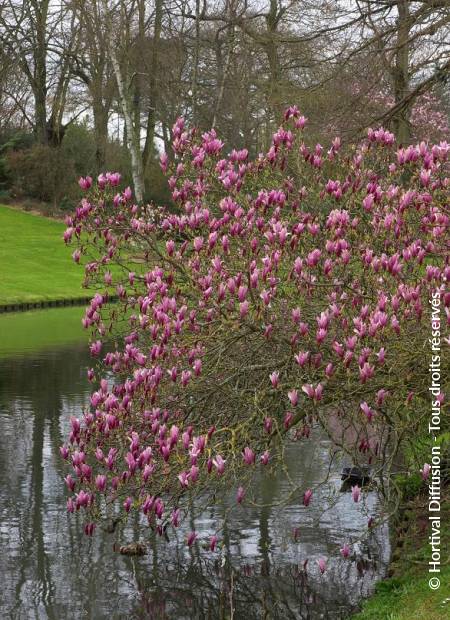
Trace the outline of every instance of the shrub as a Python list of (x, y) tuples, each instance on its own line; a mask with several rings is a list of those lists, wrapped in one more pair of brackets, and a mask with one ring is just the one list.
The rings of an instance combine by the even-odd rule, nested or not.
[(61, 151), (64, 159), (72, 162), (74, 173), (78, 176), (87, 174), (94, 170), (96, 166), (95, 155), (95, 139), (93, 134), (86, 124), (79, 124), (73, 123), (66, 129), (61, 146)]
[(13, 189), (19, 196), (26, 196), (41, 201), (50, 202), (57, 206), (65, 195), (74, 197), (78, 194), (74, 182), (76, 177), (73, 162), (62, 149), (43, 145), (35, 145), (30, 148), (20, 151), (11, 151), (6, 155), (8, 171), (12, 179)]
[(31, 146), (33, 139), (32, 135), (19, 131), (0, 135), (0, 188), (4, 191), (8, 191), (11, 181), (7, 163), (7, 154), (12, 151), (20, 150)]
[[(448, 145), (418, 145), (396, 150), (394, 135), (382, 129), (371, 131), (361, 144), (343, 149), (336, 138), (327, 150), (320, 145), (306, 145), (303, 128), (306, 122), (295, 107), (288, 110), (268, 152), (249, 162), (246, 149), (222, 156), (223, 145), (213, 130), (200, 136), (179, 118), (173, 129), (174, 163), (169, 166), (167, 156), (160, 158), (163, 170), (170, 169), (169, 185), (179, 213), (168, 213), (156, 224), (149, 209), (132, 203), (130, 190), (119, 191), (120, 174), (103, 175), (67, 222), (66, 241), (75, 240), (74, 260), (87, 253), (86, 277), (98, 290), (85, 314), (84, 325), (92, 331), (91, 354), (102, 359), (96, 372), (114, 374), (115, 386), (91, 369), (89, 379), (98, 381), (82, 420), (72, 419), (69, 440), (60, 453), (70, 462), (68, 510), (86, 512), (86, 532), (91, 535), (97, 520), (138, 510), (161, 535), (170, 526), (177, 527), (190, 494), (200, 495), (206, 505), (214, 502), (218, 485), (237, 485), (237, 503), (251, 501), (253, 474), (258, 467), (281, 467), (286, 437), (309, 442), (311, 426), (318, 425), (355, 464), (371, 463), (388, 503), (397, 487), (388, 483), (397, 455), (427, 429), (430, 404), (428, 388), (430, 299), (439, 307), (442, 327), (450, 304), (450, 296), (443, 288), (450, 275), (445, 239), (448, 228)], [(315, 489), (303, 489), (291, 480), (291, 496), (306, 507), (314, 498)], [(116, 333), (116, 349), (102, 354), (102, 341)], [(359, 501), (363, 493), (355, 486), (350, 501)], [(107, 302), (111, 291), (119, 297), (117, 305)], [(92, 180), (83, 179), (80, 184), (88, 190)], [(198, 534), (193, 531), (187, 542), (191, 545)], [(443, 401), (443, 393), (437, 393), (438, 407)], [(214, 550), (216, 534), (209, 543)]]

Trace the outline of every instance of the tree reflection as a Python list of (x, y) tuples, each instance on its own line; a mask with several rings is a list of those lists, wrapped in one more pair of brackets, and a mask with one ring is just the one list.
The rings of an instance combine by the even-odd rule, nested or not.
[(139, 600), (131, 615), (132, 618), (149, 618), (156, 620), (176, 619), (221, 620), (237, 619), (296, 620), (323, 618), (338, 619), (348, 618), (350, 609), (346, 607), (339, 610), (339, 603), (333, 610), (328, 610), (314, 580), (310, 580), (303, 567), (295, 565), (281, 569), (271, 569), (265, 560), (252, 566), (246, 565), (234, 569), (226, 563), (223, 567), (220, 560), (204, 560), (194, 565), (173, 565), (169, 567), (160, 566), (156, 578), (151, 583), (138, 581)]

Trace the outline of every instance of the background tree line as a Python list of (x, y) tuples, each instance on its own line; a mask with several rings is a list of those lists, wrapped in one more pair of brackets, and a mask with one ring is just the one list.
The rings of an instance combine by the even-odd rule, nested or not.
[(169, 150), (170, 128), (180, 114), (201, 129), (215, 128), (230, 148), (247, 147), (252, 155), (266, 148), (286, 106), (295, 102), (308, 117), (313, 138), (325, 143), (338, 133), (346, 140), (356, 139), (367, 126), (382, 124), (395, 132), (400, 143), (421, 139), (439, 140), (449, 136), (450, 88), (450, 0), (158, 0), (0, 0), (0, 199), (30, 197), (59, 207), (70, 206), (78, 196), (74, 180), (78, 175), (95, 174), (104, 169), (119, 169), (133, 185), (138, 199), (166, 202), (169, 198), (158, 164), (158, 150)]

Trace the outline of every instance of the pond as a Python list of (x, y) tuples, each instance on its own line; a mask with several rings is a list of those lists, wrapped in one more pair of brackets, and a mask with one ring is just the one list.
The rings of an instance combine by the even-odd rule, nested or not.
[[(292, 497), (286, 506), (258, 511), (236, 503), (234, 490), (225, 496), (222, 505), (205, 510), (194, 501), (185, 526), (167, 542), (140, 530), (138, 521), (130, 520), (119, 543), (148, 540), (148, 554), (138, 557), (123, 556), (115, 551), (114, 536), (98, 528), (92, 540), (84, 535), (76, 517), (66, 515), (66, 495), (63, 480), (64, 465), (58, 451), (65, 438), (70, 415), (78, 415), (89, 400), (90, 387), (85, 374), (90, 363), (85, 334), (80, 328), (81, 308), (68, 308), (0, 316), (0, 527), (2, 595), (0, 599), (0, 617), (48, 619), (164, 618), (171, 619), (284, 619), (346, 618), (373, 589), (375, 582), (384, 576), (390, 552), (387, 524), (374, 527), (367, 542), (358, 541), (367, 528), (368, 515), (376, 515), (380, 502), (375, 492), (369, 493), (364, 503), (354, 504), (346, 493), (339, 493), (341, 462), (330, 463), (330, 443), (315, 430), (310, 439), (288, 444), (286, 458), (290, 474), (306, 488), (330, 474), (327, 484), (322, 487), (307, 510), (303, 508), (299, 497)], [(230, 511), (223, 537), (224, 549), (213, 556), (199, 545), (188, 550), (184, 541), (187, 531), (209, 532), (228, 506), (237, 506)], [(256, 477), (255, 483), (262, 503), (279, 502), (289, 493), (283, 472), (276, 475)], [(353, 543), (354, 559), (342, 559), (338, 551), (344, 542)], [(316, 561), (327, 557), (327, 571), (321, 576)]]

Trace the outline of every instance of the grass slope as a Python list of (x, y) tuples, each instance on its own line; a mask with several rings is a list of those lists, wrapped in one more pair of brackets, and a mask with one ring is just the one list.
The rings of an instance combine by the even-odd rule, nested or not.
[[(444, 501), (441, 508), (442, 529), (441, 534), (441, 572), (438, 576), (441, 584), (439, 589), (434, 591), (429, 588), (429, 578), (434, 575), (428, 573), (428, 564), (431, 554), (427, 538), (430, 531), (427, 521), (428, 517), (425, 500), (412, 502), (407, 513), (408, 525), (403, 538), (397, 533), (397, 541), (403, 543), (394, 550), (391, 567), (394, 574), (391, 578), (381, 582), (377, 585), (375, 594), (363, 604), (361, 612), (353, 616), (351, 620), (439, 620), (450, 619), (450, 567), (448, 554), (450, 535), (450, 502)], [(420, 521), (425, 527), (419, 527)], [(444, 493), (449, 490), (444, 488)]]
[(72, 249), (65, 246), (61, 236), (66, 226), (62, 223), (5, 206), (0, 206), (0, 304), (77, 298), (89, 296), (87, 291), (81, 287), (84, 271), (71, 260)]

